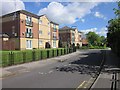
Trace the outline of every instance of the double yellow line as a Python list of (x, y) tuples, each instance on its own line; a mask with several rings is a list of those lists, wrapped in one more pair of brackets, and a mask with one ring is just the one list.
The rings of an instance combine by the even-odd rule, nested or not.
[(93, 77), (92, 79), (91, 77), (88, 81), (84, 81), (75, 89), (78, 90), (88, 88), (89, 88), (88, 85), (92, 84)]

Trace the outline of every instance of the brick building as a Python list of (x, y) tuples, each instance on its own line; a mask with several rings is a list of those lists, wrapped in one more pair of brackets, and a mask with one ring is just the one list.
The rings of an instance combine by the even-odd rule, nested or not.
[(59, 35), (61, 43), (62, 41), (63, 46), (66, 46), (68, 44), (73, 44), (74, 43), (76, 47), (78, 43), (81, 47), (82, 45), (81, 38), (81, 34), (78, 30), (77, 28), (71, 28), (66, 26), (64, 27), (59, 30)]
[[(7, 14), (1, 17), (2, 19), (2, 33), (6, 34), (8, 35), (10, 39), (9, 40), (14, 43), (14, 47), (16, 47), (12, 50), (22, 50), (27, 49), (42, 48), (46, 48), (46, 43), (47, 43), (51, 44), (51, 48), (53, 48), (53, 45), (50, 43), (54, 43), (52, 41), (51, 34), (52, 32), (51, 28), (51, 24), (52, 24), (50, 20), (49, 21), (46, 15), (37, 16), (39, 15), (34, 14), (24, 10), (19, 10), (21, 11), (12, 12), (14, 13)], [(56, 48), (58, 48), (58, 43), (56, 43)], [(57, 25), (57, 29), (58, 31), (58, 26), (60, 25), (56, 24)], [(57, 30), (57, 34), (58, 36), (58, 32)]]

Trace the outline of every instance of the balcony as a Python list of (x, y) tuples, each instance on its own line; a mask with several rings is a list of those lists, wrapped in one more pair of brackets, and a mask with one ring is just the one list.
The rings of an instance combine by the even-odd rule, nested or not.
[(57, 28), (53, 28), (53, 31), (56, 32), (57, 30)]
[(57, 36), (53, 36), (53, 39), (56, 40), (57, 38)]
[(26, 37), (27, 38), (33, 38), (33, 33), (27, 33), (27, 31), (25, 35)]
[(33, 26), (33, 22), (31, 21), (26, 20), (26, 26), (31, 26), (32, 27)]

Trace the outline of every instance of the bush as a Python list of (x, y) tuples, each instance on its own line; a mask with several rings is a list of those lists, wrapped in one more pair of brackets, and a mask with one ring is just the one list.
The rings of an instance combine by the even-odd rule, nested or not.
[(46, 59), (47, 57), (47, 50), (42, 50), (42, 59)]
[(70, 49), (66, 48), (60, 48), (56, 49), (44, 49), (40, 50), (36, 49), (32, 50), (16, 51), (11, 51), (13, 52), (9, 51), (2, 51), (2, 61), (0, 62), (0, 66), (4, 66), (3, 67), (12, 65), (19, 64), (27, 62), (36, 61), (37, 60), (49, 58), (58, 56), (63, 55), (68, 53), (72, 53), (73, 51), (73, 50), (71, 47)]
[(2, 67), (7, 66), (9, 65), (9, 52), (2, 52), (2, 60), (1, 64), (3, 65), (0, 65), (1, 66), (4, 66)]

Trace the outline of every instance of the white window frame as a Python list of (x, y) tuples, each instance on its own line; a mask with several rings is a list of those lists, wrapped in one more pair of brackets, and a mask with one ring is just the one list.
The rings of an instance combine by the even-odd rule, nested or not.
[(56, 48), (56, 40), (53, 40), (53, 48)]
[[(32, 49), (32, 40), (26, 40), (26, 49)], [(29, 46), (29, 44), (30, 44), (30, 45)]]
[(42, 20), (40, 18), (39, 20), (39, 24), (42, 24)]
[(39, 30), (39, 34), (42, 35), (43, 31), (42, 33), (42, 30)]
[(39, 40), (39, 45), (42, 45), (43, 43), (43, 41), (41, 40)]

